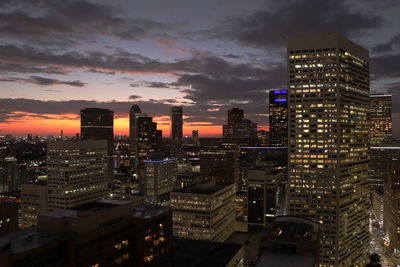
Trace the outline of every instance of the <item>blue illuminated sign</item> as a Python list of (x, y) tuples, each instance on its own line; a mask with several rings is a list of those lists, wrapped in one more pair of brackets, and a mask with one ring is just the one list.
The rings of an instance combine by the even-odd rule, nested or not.
[(274, 94), (285, 94), (288, 92), (285, 90), (277, 90), (279, 91), (274, 91)]
[(274, 102), (287, 102), (287, 99), (275, 99)]

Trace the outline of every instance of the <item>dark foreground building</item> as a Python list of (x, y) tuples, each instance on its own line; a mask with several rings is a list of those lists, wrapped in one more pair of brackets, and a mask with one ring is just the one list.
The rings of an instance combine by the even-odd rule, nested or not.
[(142, 199), (138, 198), (130, 201), (106, 200), (90, 203), (72, 210), (57, 210), (41, 214), (38, 218), (38, 226), (4, 236), (0, 238), (0, 266), (97, 266), (171, 266), (172, 228), (172, 211), (167, 207), (157, 208), (151, 205), (137, 205)]
[(320, 224), (311, 220), (299, 217), (283, 216), (282, 217), (278, 217), (271, 223), (267, 225), (266, 230), (263, 234), (261, 241), (262, 252), (256, 266), (270, 266), (293, 267), (315, 267), (318, 259), (320, 228)]

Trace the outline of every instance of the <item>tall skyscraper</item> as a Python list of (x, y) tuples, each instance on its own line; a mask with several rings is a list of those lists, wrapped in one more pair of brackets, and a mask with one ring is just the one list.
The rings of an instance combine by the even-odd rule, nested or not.
[(371, 128), (371, 145), (378, 145), (383, 142), (392, 140), (392, 95), (387, 95), (371, 94), (370, 97), (371, 108), (370, 112)]
[(136, 154), (136, 173), (138, 177), (139, 183), (139, 191), (143, 194), (144, 170), (144, 160), (150, 160), (149, 156), (151, 152), (160, 152), (162, 145), (162, 131), (157, 129), (157, 123), (153, 122), (152, 118), (144, 114), (136, 114), (137, 119), (136, 122), (136, 135), (137, 139)]
[(287, 131), (288, 127), (287, 125), (288, 121), (287, 114), (287, 90), (271, 90), (269, 93), (269, 122), (270, 144), (273, 146), (287, 146)]
[(111, 183), (113, 179), (113, 143), (114, 139), (113, 130), (113, 124), (114, 112), (110, 110), (106, 109), (92, 108), (81, 109), (81, 140), (107, 140), (108, 170), (108, 175), (109, 183)]
[(108, 191), (107, 186), (108, 179), (107, 174), (107, 144), (106, 140), (99, 140), (97, 141), (51, 141), (47, 143), (47, 161), (48, 177), (47, 182), (49, 205), (49, 209), (52, 210), (59, 208), (66, 209), (92, 202), (106, 197)]
[(369, 120), (368, 115), (370, 106), (369, 93), (369, 54), (367, 50), (338, 34), (289, 37), (287, 41), (288, 88), (288, 128), (289, 132), (288, 149), (288, 187), (289, 215), (300, 216), (320, 222), (322, 228), (320, 241), (319, 266), (350, 266), (362, 265), (368, 260), (369, 250), (369, 176)]
[(244, 119), (244, 111), (238, 108), (234, 108), (228, 111), (228, 124), (223, 125), (223, 138), (234, 141), (234, 143), (244, 145), (255, 145), (258, 143), (257, 130), (257, 124), (248, 119)]
[(15, 157), (5, 157), (1, 163), (0, 169), (0, 173), (2, 181), (0, 185), (0, 193), (7, 193), (14, 192), (18, 191), (18, 190), (20, 183), (20, 173), (18, 161)]
[(136, 119), (136, 114), (140, 114), (141, 112), (139, 106), (134, 104), (133, 106), (132, 104), (129, 114), (129, 131), (130, 151), (130, 168), (132, 172), (136, 173), (136, 164), (137, 144), (137, 140)]
[(237, 108), (233, 108), (230, 110), (228, 110), (228, 124), (233, 124), (242, 121), (244, 118), (244, 111), (241, 109)]
[(182, 154), (182, 144), (183, 128), (182, 111), (183, 113), (182, 107), (175, 106), (171, 108), (171, 155), (174, 157), (180, 158), (181, 160)]
[(193, 145), (198, 147), (199, 145), (200, 147), (200, 144), (198, 130), (193, 130), (192, 133)]

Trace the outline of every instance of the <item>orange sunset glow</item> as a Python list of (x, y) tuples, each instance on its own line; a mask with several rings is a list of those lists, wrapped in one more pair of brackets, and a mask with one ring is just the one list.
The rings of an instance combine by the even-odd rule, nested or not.
[[(16, 135), (38, 134), (41, 135), (59, 135), (62, 129), (65, 136), (72, 136), (80, 132), (80, 117), (76, 114), (65, 114), (61, 115), (47, 114), (39, 114), (16, 112), (13, 113), (13, 117), (5, 122), (0, 123), (0, 133), (2, 136), (11, 132)], [(183, 135), (191, 136), (193, 130), (199, 130), (199, 134), (202, 136), (220, 136), (222, 133), (222, 126), (216, 125), (207, 125), (209, 122), (191, 122), (189, 123), (185, 123), (183, 129)], [(129, 135), (129, 117), (119, 117), (114, 119), (114, 135)], [(170, 132), (170, 126), (169, 119), (166, 115), (162, 117), (155, 117), (154, 120), (157, 124), (157, 128), (163, 131), (163, 136), (169, 136)]]

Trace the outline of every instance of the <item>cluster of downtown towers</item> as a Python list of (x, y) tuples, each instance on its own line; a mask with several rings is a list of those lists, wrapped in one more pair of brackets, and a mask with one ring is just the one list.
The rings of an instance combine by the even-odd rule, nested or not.
[[(369, 253), (369, 159), (370, 125), (369, 117), (370, 103), (369, 68), (369, 55), (368, 51), (338, 34), (291, 37), (287, 41), (287, 51), (288, 85), (287, 92), (282, 90), (277, 93), (287, 95), (287, 99), (277, 101), (270, 98), (270, 105), (275, 104), (279, 111), (270, 115), (270, 133), (271, 141), (277, 138), (287, 142), (288, 154), (288, 182), (287, 211), (288, 215), (306, 217), (322, 224), (319, 255), (319, 263), (324, 266), (349, 266), (364, 263)], [(141, 113), (139, 106), (133, 105), (130, 111), (130, 137), (132, 149), (131, 159), (136, 173), (140, 170), (140, 163), (149, 151), (157, 151), (161, 141), (161, 131), (156, 130), (156, 125), (151, 118)], [(182, 142), (182, 107), (172, 107), (171, 155), (178, 158)], [(90, 109), (84, 109), (82, 113), (82, 138), (87, 138), (87, 131), (93, 130), (95, 135), (100, 134), (99, 125), (87, 125), (84, 118), (90, 113)], [(109, 135), (112, 141), (112, 114), (110, 113)], [(97, 114), (105, 119), (108, 114)]]
[[(270, 114), (270, 135), (271, 143), (287, 146), (288, 155), (287, 174), (287, 215), (300, 216), (322, 224), (318, 258), (320, 266), (355, 266), (365, 263), (369, 254), (369, 205), (370, 193), (369, 182), (370, 106), (369, 63), (369, 52), (339, 34), (290, 37), (287, 41), (288, 90), (271, 91), (270, 102), (275, 112)], [(137, 105), (133, 105), (130, 111), (130, 134), (131, 166), (136, 176), (141, 177), (142, 162), (148, 158), (150, 152), (160, 151), (162, 139), (161, 133), (152, 118), (143, 113)], [(87, 108), (81, 111), (81, 139), (106, 139), (109, 143), (109, 156), (112, 157), (113, 127), (113, 111)], [(182, 107), (172, 107), (172, 115), (170, 155), (179, 158), (182, 146)], [(229, 127), (224, 128), (224, 136), (229, 132)]]

